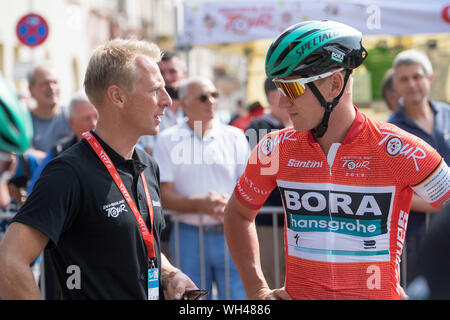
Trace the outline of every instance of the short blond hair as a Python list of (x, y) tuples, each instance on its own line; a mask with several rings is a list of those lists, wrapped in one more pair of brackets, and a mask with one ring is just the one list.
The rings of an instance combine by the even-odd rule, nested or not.
[(107, 88), (112, 85), (116, 85), (129, 91), (133, 91), (135, 76), (135, 68), (134, 63), (136, 56), (141, 55), (147, 56), (157, 63), (161, 60), (161, 50), (157, 45), (143, 40), (129, 39), (114, 39), (95, 49), (91, 57), (85, 74), (84, 85), (85, 91), (91, 102), (96, 106), (102, 105), (105, 93)]

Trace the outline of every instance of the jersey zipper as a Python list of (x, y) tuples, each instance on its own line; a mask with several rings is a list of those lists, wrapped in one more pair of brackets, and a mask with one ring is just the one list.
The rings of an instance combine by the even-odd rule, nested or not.
[[(329, 213), (330, 221), (333, 221), (333, 219), (330, 208), (331, 208), (330, 201), (330, 193), (332, 190), (333, 182), (332, 184), (333, 179), (332, 174), (332, 169), (338, 150), (341, 144), (339, 143), (333, 143), (328, 151), (327, 155), (326, 155), (328, 166), (329, 164), (329, 172), (330, 176), (329, 185), (330, 185), (329, 192), (328, 196), (329, 196), (328, 202), (329, 204)], [(332, 260), (331, 267), (331, 278), (332, 288), (334, 296), (334, 298), (336, 298), (335, 293), (334, 286), (335, 288), (335, 279), (334, 264)], [(335, 240), (335, 235), (333, 232), (329, 232), (328, 237), (329, 248), (334, 248)]]

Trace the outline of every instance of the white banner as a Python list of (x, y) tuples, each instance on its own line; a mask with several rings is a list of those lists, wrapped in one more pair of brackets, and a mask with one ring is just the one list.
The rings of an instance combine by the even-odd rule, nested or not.
[(244, 42), (266, 38), (274, 38), (284, 29), (298, 22), (309, 20), (321, 20), (325, 19), (338, 21), (352, 26), (365, 34), (381, 34), (401, 36), (405, 35), (433, 33), (450, 33), (450, 0), (344, 0), (340, 1), (298, 0), (271, 1), (267, 0), (217, 1), (193, 0), (184, 2), (184, 16), (183, 33), (179, 39), (180, 44), (187, 45)]

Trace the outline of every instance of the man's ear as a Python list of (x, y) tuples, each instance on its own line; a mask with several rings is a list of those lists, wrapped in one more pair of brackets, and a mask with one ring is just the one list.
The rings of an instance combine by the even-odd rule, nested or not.
[(113, 104), (121, 108), (122, 108), (126, 100), (126, 97), (125, 92), (123, 89), (116, 85), (111, 85), (107, 88), (106, 93), (107, 99)]
[(34, 86), (30, 84), (28, 84), (28, 89), (30, 93), (30, 96), (34, 98)]
[(335, 73), (331, 75), (330, 88), (330, 96), (331, 100), (332, 100), (338, 96), (343, 88), (344, 84), (344, 77), (341, 72), (335, 72)]

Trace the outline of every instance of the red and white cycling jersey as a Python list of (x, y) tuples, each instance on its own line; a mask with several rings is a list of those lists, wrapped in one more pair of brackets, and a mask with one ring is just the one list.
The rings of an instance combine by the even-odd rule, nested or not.
[(436, 151), (422, 140), (390, 124), (369, 119), (358, 111), (354, 123), (341, 144), (333, 144), (326, 156), (310, 132), (297, 132), (292, 127), (268, 134), (253, 151), (246, 169), (235, 187), (235, 195), (243, 205), (252, 210), (258, 210), (274, 188), (278, 186), (282, 197), (285, 219), (286, 289), (293, 299), (399, 299), (399, 263), (404, 242), (411, 201), (414, 191), (429, 203), (438, 208), (449, 198), (450, 171), (447, 165)]

